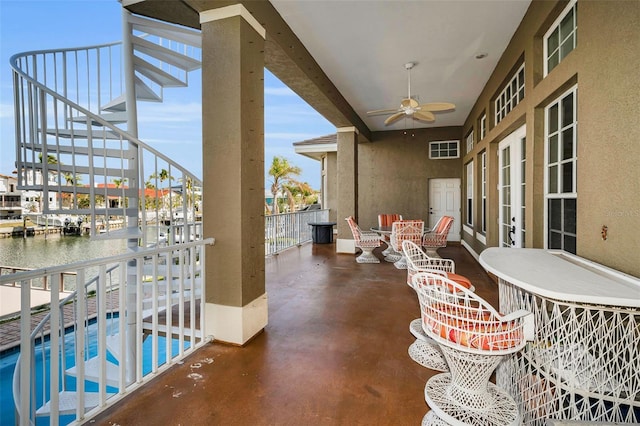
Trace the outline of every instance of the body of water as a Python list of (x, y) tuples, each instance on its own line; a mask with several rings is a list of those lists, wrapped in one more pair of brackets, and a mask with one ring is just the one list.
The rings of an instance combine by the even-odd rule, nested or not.
[(51, 234), (46, 236), (40, 235), (24, 238), (19, 237), (5, 238), (0, 239), (0, 266), (31, 268), (35, 269), (104, 257), (125, 253), (127, 249), (127, 243), (125, 239), (101, 240), (92, 240), (87, 236), (64, 236), (60, 234)]

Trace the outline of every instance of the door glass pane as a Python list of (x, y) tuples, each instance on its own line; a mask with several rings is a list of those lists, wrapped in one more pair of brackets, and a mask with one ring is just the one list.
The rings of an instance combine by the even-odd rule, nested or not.
[(567, 233), (576, 234), (576, 199), (565, 199), (564, 202), (563, 216), (564, 220), (564, 231)]
[(573, 157), (573, 127), (570, 127), (562, 132), (562, 159), (564, 160), (569, 159)]
[(558, 192), (558, 186), (557, 182), (558, 178), (557, 173), (557, 169), (558, 167), (554, 165), (554, 166), (549, 167), (549, 188), (548, 192), (553, 194)]
[(558, 136), (559, 135), (555, 134), (549, 138), (549, 151), (548, 155), (549, 159), (549, 163), (556, 163), (558, 160)]
[(562, 101), (562, 127), (569, 125), (573, 123), (573, 94), (568, 94)]
[(549, 229), (554, 230), (560, 231), (562, 226), (561, 205), (562, 199), (550, 199), (549, 202)]
[(549, 127), (549, 132), (547, 133), (551, 134), (557, 132), (558, 128), (558, 104), (555, 104), (551, 107), (550, 107), (548, 111), (549, 115), (548, 123)]
[(502, 242), (504, 247), (509, 247), (511, 246), (509, 234), (509, 230), (510, 230), (508, 225), (503, 225), (503, 238)]
[(548, 248), (551, 249), (561, 249), (562, 247), (562, 235), (558, 232), (550, 231), (549, 234)]
[(564, 237), (564, 244), (562, 248), (566, 251), (573, 254), (576, 254), (576, 236), (566, 235)]
[(562, 193), (568, 193), (573, 192), (573, 162), (569, 162), (562, 165)]

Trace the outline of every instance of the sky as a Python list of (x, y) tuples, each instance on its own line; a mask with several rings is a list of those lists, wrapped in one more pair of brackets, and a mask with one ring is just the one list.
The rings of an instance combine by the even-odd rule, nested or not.
[[(12, 76), (9, 60), (13, 54), (36, 50), (78, 47), (102, 44), (121, 40), (121, 7), (118, 0), (0, 0), (0, 174), (10, 175), (15, 168), (15, 144)], [(138, 102), (139, 139), (172, 158), (197, 175), (202, 177), (201, 135), (200, 71), (189, 75), (190, 87), (164, 89), (164, 100), (162, 104)], [(314, 189), (320, 189), (320, 163), (295, 153), (292, 143), (334, 133), (336, 128), (321, 116), (280, 81), (265, 69), (265, 164), (267, 169), (274, 156), (284, 156), (293, 165), (302, 168), (302, 173), (297, 179), (310, 184)], [(265, 188), (270, 186), (269, 178), (265, 172)]]

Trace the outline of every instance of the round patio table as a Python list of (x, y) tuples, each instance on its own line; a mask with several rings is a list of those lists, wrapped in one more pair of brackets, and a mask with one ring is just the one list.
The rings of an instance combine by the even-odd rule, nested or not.
[(384, 260), (393, 263), (399, 260), (403, 256), (395, 250), (391, 245), (388, 238), (391, 234), (392, 230), (392, 226), (383, 226), (379, 227), (371, 227), (370, 230), (377, 233), (381, 236), (381, 240), (387, 244), (387, 248), (381, 252), (385, 256)]

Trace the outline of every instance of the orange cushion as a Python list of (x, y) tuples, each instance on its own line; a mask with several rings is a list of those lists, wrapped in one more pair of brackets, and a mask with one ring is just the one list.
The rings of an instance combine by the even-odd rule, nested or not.
[(435, 231), (435, 233), (439, 234), (443, 232), (445, 228), (450, 224), (448, 223), (452, 220), (450, 217), (446, 217), (448, 218), (445, 218), (441, 221), (440, 222), (438, 227)]
[(514, 323), (494, 324), (490, 323), (486, 325), (482, 324), (477, 324), (460, 327), (463, 330), (451, 329), (449, 332), (449, 340), (468, 347), (485, 350), (502, 350), (511, 348), (517, 345), (522, 339), (522, 333), (513, 329)]
[(436, 318), (426, 315), (425, 325), (442, 338), (472, 348), (486, 350), (501, 350), (513, 347), (520, 343), (522, 339), (522, 330), (514, 330), (515, 322), (501, 323), (491, 320), (492, 314), (488, 311), (474, 311), (468, 308), (446, 305), (441, 306), (434, 306), (432, 314)]
[(461, 275), (454, 273), (447, 273), (447, 278), (453, 281), (467, 289), (470, 289), (472, 286), (471, 281), (467, 278)]

